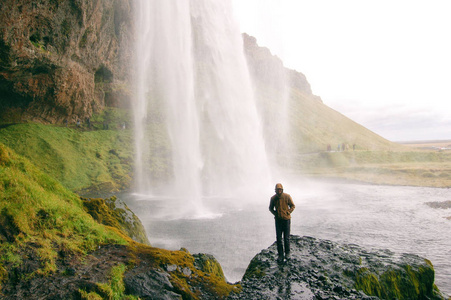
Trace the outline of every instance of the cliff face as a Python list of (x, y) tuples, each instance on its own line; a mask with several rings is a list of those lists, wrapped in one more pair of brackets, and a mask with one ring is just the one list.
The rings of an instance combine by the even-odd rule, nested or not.
[(70, 122), (88, 117), (105, 106), (121, 106), (126, 105), (129, 92), (127, 79), (128, 79), (131, 54), (132, 25), (130, 0), (72, 0), (66, 1), (48, 0), (38, 1), (17, 0), (2, 2), (0, 16), (0, 120), (18, 123), (23, 120), (32, 120), (51, 123), (60, 122), (66, 119)]
[(282, 60), (276, 56), (272, 55), (269, 49), (258, 45), (256, 38), (253, 37), (243, 32), (243, 40), (244, 50), (250, 71), (253, 77), (261, 83), (272, 86), (277, 89), (285, 89), (285, 85), (298, 90), (320, 101), (322, 100), (318, 96), (314, 96), (312, 93), (311, 87), (304, 74), (284, 67)]

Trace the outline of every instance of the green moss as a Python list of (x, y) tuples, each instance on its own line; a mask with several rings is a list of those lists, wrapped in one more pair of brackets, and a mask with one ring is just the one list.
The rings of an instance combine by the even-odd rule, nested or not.
[(95, 292), (87, 292), (84, 290), (79, 290), (80, 296), (82, 300), (103, 300), (104, 298)]
[(372, 271), (367, 268), (360, 268), (355, 273), (355, 288), (362, 291), (366, 294), (372, 296), (376, 296), (382, 299), (426, 299), (433, 298), (436, 293), (434, 290), (434, 271), (430, 262), (426, 261), (426, 266), (419, 266), (415, 268), (409, 265), (404, 265), (398, 269), (389, 269), (380, 274)]
[(2, 289), (2, 285), (6, 282), (8, 276), (8, 272), (7, 271), (3, 266), (0, 262), (0, 293)]
[(122, 208), (116, 204), (117, 198), (113, 196), (113, 197), (107, 199), (97, 198), (81, 198), (85, 209), (96, 221), (102, 224), (116, 228), (136, 241), (145, 244), (149, 244), (145, 230), (139, 218), (132, 212), (128, 208), (125, 203), (121, 202)]
[[(147, 263), (151, 263), (151, 267), (158, 268), (164, 268), (169, 265), (176, 265), (178, 269), (170, 273), (170, 280), (176, 292), (182, 295), (183, 299), (203, 299), (199, 291), (202, 290), (208, 292), (214, 299), (222, 299), (226, 297), (232, 292), (238, 293), (242, 287), (239, 284), (235, 285), (228, 284), (224, 278), (200, 269), (195, 264), (195, 257), (185, 251), (173, 251), (140, 245), (133, 245), (131, 249), (135, 254), (137, 258), (145, 259)], [(191, 275), (186, 275), (181, 271), (186, 268), (190, 269)]]
[(0, 129), (0, 142), (11, 148), (16, 152), (32, 161), (39, 169), (58, 180), (67, 188), (74, 191), (78, 191), (90, 189), (96, 191), (108, 190), (108, 191), (126, 188), (130, 185), (133, 160), (132, 143), (132, 135), (130, 130), (104, 130), (84, 131), (51, 125), (31, 124), (19, 124)]
[(206, 273), (214, 274), (215, 275), (219, 278), (225, 281), (225, 277), (221, 266), (217, 260), (211, 255), (207, 254), (194, 254), (195, 262), (195, 266), (199, 269)]
[(355, 280), (356, 282), (355, 287), (357, 290), (361, 290), (366, 294), (380, 297), (381, 293), (381, 288), (380, 284), (376, 275), (371, 272), (366, 268), (360, 268), (357, 272)]
[(46, 274), (54, 272), (56, 268), (55, 261), (59, 253), (86, 253), (105, 243), (126, 243), (125, 239), (119, 234), (94, 221), (91, 216), (84, 212), (82, 203), (78, 196), (66, 189), (58, 182), (40, 171), (26, 159), (16, 154), (5, 146), (0, 143), (0, 221), (1, 225), (0, 236), (0, 251), (1, 255), (0, 262), (6, 269), (19, 265), (29, 257), (35, 257), (40, 264), (36, 269), (30, 270), (31, 274)]
[(82, 198), (84, 207), (89, 214), (98, 222), (108, 226), (114, 227), (118, 229), (121, 229), (119, 222), (113, 215), (113, 213), (110, 209), (105, 203), (105, 199), (97, 198), (99, 199), (88, 198)]
[(124, 287), (123, 276), (126, 268), (123, 264), (119, 264), (111, 269), (109, 276), (108, 283), (97, 283), (98, 293), (105, 299), (124, 299), (125, 285)]
[(254, 259), (253, 259), (248, 266), (245, 273), (244, 277), (254, 277), (261, 278), (265, 276), (266, 275), (266, 271), (268, 268), (268, 264), (265, 263), (261, 261)]
[(107, 283), (96, 283), (96, 289), (93, 291), (79, 290), (80, 295), (81, 299), (92, 300), (102, 299), (121, 300), (136, 300), (140, 298), (132, 295), (127, 295), (125, 292), (125, 288), (123, 280), (124, 275), (126, 268), (124, 264), (120, 264), (111, 268)]

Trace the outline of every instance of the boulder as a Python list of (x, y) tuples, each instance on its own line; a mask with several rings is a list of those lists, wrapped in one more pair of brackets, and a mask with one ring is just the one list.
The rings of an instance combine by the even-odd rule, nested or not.
[(430, 261), (413, 254), (397, 254), (387, 250), (373, 250), (369, 251), (356, 245), (339, 244), (331, 241), (307, 237), (291, 236), (291, 257), (287, 262), (277, 264), (277, 248), (275, 243), (255, 256), (250, 263), (242, 280), (242, 293), (231, 295), (229, 299), (445, 299), (438, 291), (434, 284), (434, 270)]
[(96, 221), (102, 224), (116, 228), (122, 231), (133, 240), (143, 244), (150, 245), (145, 229), (140, 220), (128, 207), (125, 202), (113, 196), (105, 199), (101, 198), (87, 198), (81, 197), (85, 211), (91, 215)]

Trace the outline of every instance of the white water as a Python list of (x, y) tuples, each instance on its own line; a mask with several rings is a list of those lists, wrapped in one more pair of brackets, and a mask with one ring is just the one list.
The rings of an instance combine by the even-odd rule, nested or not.
[[(434, 209), (424, 203), (432, 201), (447, 201), (451, 199), (451, 190), (434, 188), (325, 183), (320, 184), (303, 180), (299, 180), (290, 184), (286, 184), (285, 190), (292, 195), (296, 208), (292, 216), (292, 234), (301, 236), (305, 235), (345, 243), (357, 244), (368, 249), (387, 249), (399, 253), (413, 253), (428, 259), (433, 263), (436, 274), (436, 284), (442, 292), (451, 295), (451, 241), (449, 237), (451, 230), (451, 221), (445, 218), (451, 216), (451, 209)], [(220, 263), (228, 280), (233, 282), (240, 279), (253, 256), (269, 246), (275, 241), (275, 233), (273, 217), (268, 210), (269, 198), (272, 193), (272, 186), (268, 186), (267, 197), (254, 199), (253, 204), (238, 209), (234, 207), (229, 199), (211, 199), (209, 208), (216, 213), (202, 219), (175, 219), (170, 217), (174, 202), (162, 199), (151, 201), (131, 195), (124, 195), (123, 198), (142, 221), (153, 246), (174, 250), (185, 247), (192, 253), (212, 253)]]
[(171, 163), (173, 167), (173, 178), (164, 189), (163, 195), (177, 199), (182, 198), (181, 206), (190, 207), (190, 213), (203, 212), (203, 200), (211, 196), (225, 197), (240, 194), (239, 187), (244, 188), (248, 191), (257, 191), (268, 183), (270, 175), (265, 142), (263, 137), (261, 119), (257, 107), (243, 51), (242, 37), (234, 20), (230, 1), (218, 0), (200, 0), (186, 1), (164, 0), (156, 1), (136, 0), (136, 95), (134, 103), (136, 150), (136, 163), (135, 178), (138, 193), (155, 194), (154, 184), (151, 179), (149, 165), (146, 160), (151, 154), (149, 145), (153, 138), (146, 130), (146, 125), (149, 121), (149, 111), (161, 109), (150, 104), (156, 102), (163, 107), (164, 118), (171, 144)]

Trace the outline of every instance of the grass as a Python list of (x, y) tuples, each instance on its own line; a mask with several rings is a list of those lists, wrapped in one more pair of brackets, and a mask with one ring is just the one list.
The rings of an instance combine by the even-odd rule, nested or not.
[(55, 272), (58, 253), (65, 253), (66, 255), (86, 253), (93, 250), (100, 245), (110, 243), (126, 244), (126, 238), (119, 232), (97, 223), (93, 218), (84, 211), (81, 199), (61, 185), (58, 181), (45, 174), (27, 160), (4, 145), (0, 143), (0, 238), (2, 242), (0, 246), (0, 269), (12, 271), (20, 266), (24, 260), (30, 257), (35, 257), (38, 264), (35, 270), (28, 274), (22, 271), (17, 274), (23, 279), (38, 274), (44, 275)]
[(126, 295), (125, 290), (123, 279), (124, 274), (126, 270), (125, 265), (119, 264), (111, 269), (110, 272), (108, 283), (97, 283), (97, 291), (86, 292), (85, 290), (79, 290), (82, 299), (87, 300), (101, 299), (122, 300), (136, 300), (140, 298), (130, 295)]
[(409, 151), (361, 151), (327, 152), (313, 153), (308, 155), (304, 155), (299, 159), (298, 170), (305, 175), (317, 177), (330, 177), (343, 178), (362, 182), (379, 184), (400, 185), (418, 186), (441, 187), (439, 188), (451, 187), (451, 152), (427, 151), (413, 151), (410, 148)]
[[(286, 116), (290, 131), (288, 136), (281, 142), (292, 147), (293, 152), (305, 154), (314, 152), (325, 151), (329, 144), (332, 149), (336, 149), (338, 145), (343, 143), (352, 149), (353, 144), (357, 150), (380, 151), (406, 151), (407, 147), (389, 141), (327, 106), (318, 99), (307, 93), (294, 88), (288, 90), (287, 109)], [(279, 134), (286, 134), (283, 132), (274, 132), (272, 117), (273, 118), (277, 115), (276, 112), (282, 109), (282, 104), (284, 97), (283, 92), (273, 89), (271, 86), (259, 85), (259, 102), (263, 110), (264, 122), (264, 129), (267, 140), (277, 140)]]
[[(175, 289), (189, 299), (201, 299), (202, 297), (198, 290), (192, 291), (190, 286), (198, 286), (208, 292), (221, 298), (226, 297), (230, 292), (239, 290), (239, 285), (229, 285), (217, 270), (221, 268), (215, 259), (206, 259), (201, 271), (194, 264), (195, 258), (186, 251), (172, 251), (150, 247), (133, 241), (122, 232), (114, 221), (109, 220), (110, 226), (106, 226), (99, 223), (85, 211), (83, 200), (77, 195), (70, 191), (53, 178), (42, 172), (27, 159), (19, 155), (0, 142), (0, 292), (3, 284), (27, 281), (39, 276), (46, 276), (60, 272), (59, 261), (64, 257), (82, 256), (95, 250), (101, 245), (112, 244), (128, 245), (126, 255), (130, 255), (128, 266), (134, 266), (144, 260), (150, 267), (159, 268), (169, 265), (177, 265), (179, 271), (171, 272), (170, 279)], [(139, 299), (135, 296), (126, 294), (123, 279), (127, 265), (117, 264), (110, 270), (110, 274), (105, 282), (98, 282), (94, 290), (87, 291), (80, 287), (78, 291), (81, 299)], [(187, 268), (192, 271), (192, 276), (187, 275), (181, 270)]]
[(72, 128), (61, 127), (52, 125), (33, 124), (20, 124), (8, 126), (0, 130), (0, 142), (31, 161), (41, 170), (45, 173), (52, 176), (62, 183), (65, 187), (73, 191), (81, 191), (86, 189), (103, 190), (113, 190), (124, 189), (130, 185), (133, 160), (132, 141), (132, 135), (131, 130), (103, 130), (83, 131)]

